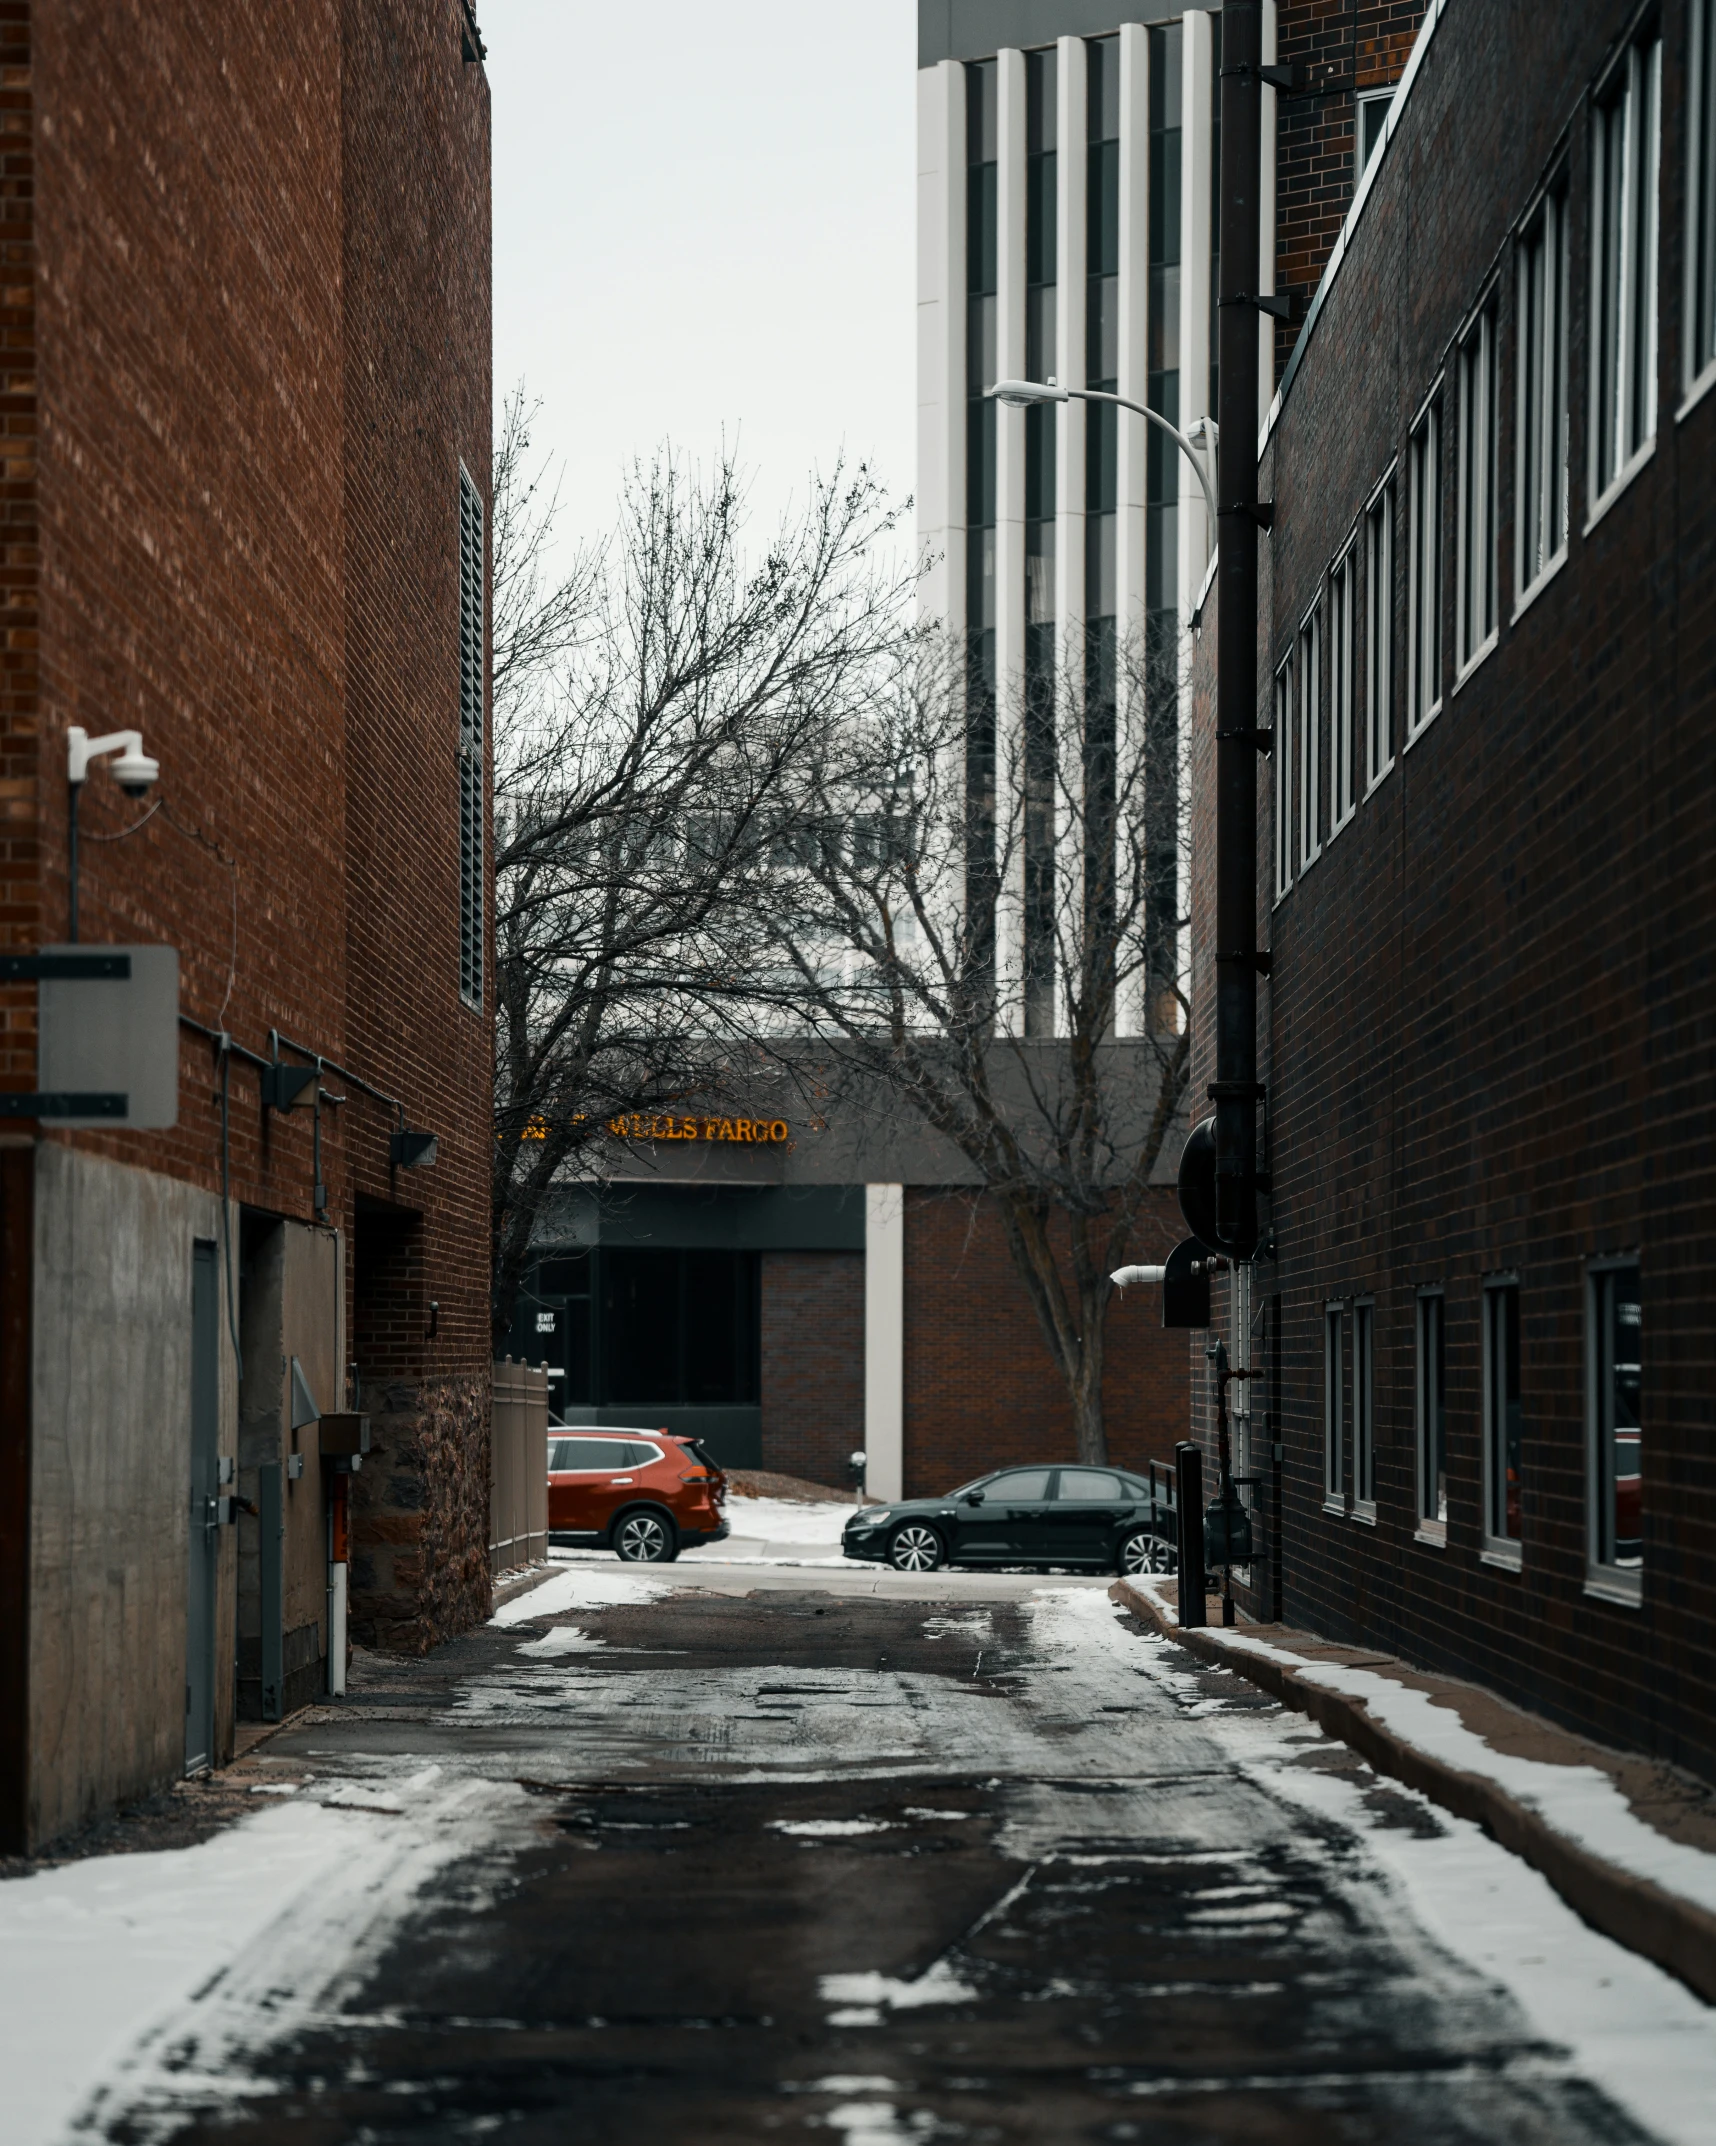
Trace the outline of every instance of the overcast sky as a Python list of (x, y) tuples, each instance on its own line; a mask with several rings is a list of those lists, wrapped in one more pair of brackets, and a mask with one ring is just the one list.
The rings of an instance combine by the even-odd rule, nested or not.
[(543, 405), (536, 438), (564, 462), (565, 533), (591, 535), (609, 525), (624, 468), (666, 439), (703, 459), (734, 438), (752, 477), (755, 515), (770, 521), (814, 464), (828, 469), (839, 452), (870, 457), (897, 496), (913, 485), (915, 11), (909, 0), (795, 0), (658, 0), (648, 7), (587, 0), (480, 0), (493, 107), (495, 380), (497, 399), (522, 375)]

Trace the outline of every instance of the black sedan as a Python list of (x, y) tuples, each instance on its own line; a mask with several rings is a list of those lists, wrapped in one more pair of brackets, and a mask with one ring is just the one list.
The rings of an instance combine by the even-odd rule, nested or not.
[(1128, 1473), (1104, 1468), (1050, 1465), (1002, 1469), (937, 1498), (862, 1508), (845, 1526), (842, 1550), (847, 1557), (891, 1564), (900, 1571), (925, 1572), (949, 1563), (966, 1566), (1061, 1566), (1130, 1573), (1173, 1570), (1173, 1515), (1165, 1504), (1153, 1504), (1150, 1484)]

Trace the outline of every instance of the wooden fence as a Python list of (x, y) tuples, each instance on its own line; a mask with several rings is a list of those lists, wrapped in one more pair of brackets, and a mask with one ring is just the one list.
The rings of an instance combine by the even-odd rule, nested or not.
[(546, 1371), (507, 1358), (494, 1363), (491, 1450), (490, 1562), (494, 1574), (547, 1558), (547, 1464), (548, 1386)]

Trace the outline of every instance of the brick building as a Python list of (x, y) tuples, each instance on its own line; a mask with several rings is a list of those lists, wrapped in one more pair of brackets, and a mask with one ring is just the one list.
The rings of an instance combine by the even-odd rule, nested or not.
[[(1712, 1273), (1710, 851), (1716, 385), (1716, 12), (1707, 0), (1644, 9), (1590, 0), (1557, 11), (1555, 37), (1521, 0), (1445, 0), (1427, 17), (1270, 412), (1259, 490), (1276, 504), (1261, 580), (1260, 669), (1275, 751), (1259, 770), (1260, 942), (1272, 951), (1260, 1042), (1273, 1182), (1274, 1261), (1259, 1263), (1266, 1400), (1279, 1453), (1282, 1525), (1270, 1604), (1294, 1621), (1463, 1675), (1590, 1733), (1716, 1776), (1712, 1641), (1716, 1498), (1708, 1362)], [(1210, 990), (1209, 885), (1194, 889), (1197, 1005)], [(1199, 809), (1208, 815), (1208, 702), (1196, 714)]]
[[(177, 952), (176, 993), (140, 1009), (103, 1081), (70, 1078), (133, 984), (15, 975), (0, 1002), (0, 1436), (0, 1845), (34, 1845), (231, 1748), (235, 1714), (276, 1714), (326, 1688), (338, 1571), (357, 1637), (411, 1647), (470, 1622), (487, 1606), (487, 1479), (486, 514), (489, 474), (489, 103), (476, 27), (464, 0), (337, 0), (139, 12), (75, 1), (0, 10), (4, 315), (4, 617), (0, 624), (0, 951), (82, 946)], [(135, 730), (160, 781), (134, 801), (97, 756), (79, 787), (75, 931), (67, 739), (74, 725), (96, 739)], [(356, 1474), (323, 1452), (323, 1422), (363, 1408), (373, 1444)], [(69, 1119), (65, 1089), (129, 1095), (129, 1116)], [(166, 1003), (164, 1106), (142, 1101)], [(349, 1517), (349, 1559), (329, 1561)]]

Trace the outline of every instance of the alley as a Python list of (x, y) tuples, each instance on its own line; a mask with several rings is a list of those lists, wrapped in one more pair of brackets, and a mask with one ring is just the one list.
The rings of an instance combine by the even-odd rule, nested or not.
[[(1236, 1680), (1139, 1631), (1102, 1589), (994, 1576), (877, 1584), (874, 1574), (689, 1571), (659, 1577), (589, 1562), (564, 1568), (475, 1633), (419, 1663), (373, 1657), (350, 1703), (301, 1716), (244, 1767), (259, 1815), (177, 1860), (195, 1912), (194, 1859), (224, 1854), (263, 1894), (283, 1853), (302, 1869), (264, 1921), (108, 2062), (77, 2135), (121, 2141), (717, 2140), (826, 2135), (854, 2146), (927, 2139), (1601, 2141), (1693, 2136), (1716, 2077), (1706, 2015), (1676, 1984), (1584, 1929), (1531, 1872)], [(29, 1976), (44, 1990), (74, 1957), (65, 1916), (48, 1914), (30, 1951)]]

